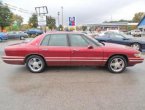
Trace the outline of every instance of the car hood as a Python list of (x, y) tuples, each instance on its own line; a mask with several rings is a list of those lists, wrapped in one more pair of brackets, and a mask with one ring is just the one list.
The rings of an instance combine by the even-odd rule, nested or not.
[(104, 43), (104, 50), (106, 51), (110, 51), (111, 50), (113, 52), (119, 52), (117, 53), (126, 52), (130, 52), (128, 51), (132, 52), (136, 52), (138, 51), (128, 46), (118, 44), (108, 43)]

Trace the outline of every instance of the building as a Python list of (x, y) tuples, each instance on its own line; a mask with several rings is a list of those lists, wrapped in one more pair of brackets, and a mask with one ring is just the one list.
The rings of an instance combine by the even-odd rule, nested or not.
[(138, 26), (138, 30), (139, 29), (143, 32), (145, 32), (145, 15), (138, 24), (137, 28)]
[(117, 22), (113, 23), (108, 23), (94, 24), (88, 24), (86, 25), (87, 27), (93, 29), (91, 30), (96, 30), (94, 29), (99, 28), (104, 31), (111, 30), (116, 30), (126, 32), (137, 28), (137, 24), (139, 23), (135, 23), (121, 22)]

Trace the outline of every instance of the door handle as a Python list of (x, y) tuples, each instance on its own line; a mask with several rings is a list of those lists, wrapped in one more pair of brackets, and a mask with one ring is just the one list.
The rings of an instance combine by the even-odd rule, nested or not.
[(73, 49), (73, 51), (80, 51), (77, 49)]
[(73, 49), (72, 53), (78, 52), (80, 50), (76, 49)]

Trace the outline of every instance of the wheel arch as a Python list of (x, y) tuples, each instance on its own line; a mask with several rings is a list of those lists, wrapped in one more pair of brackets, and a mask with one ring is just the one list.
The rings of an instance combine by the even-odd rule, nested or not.
[(109, 60), (113, 57), (116, 56), (121, 56), (125, 58), (126, 60), (127, 66), (129, 61), (129, 60), (127, 55), (121, 54), (114, 54), (110, 56), (107, 61), (105, 65), (107, 65)]
[(45, 59), (43, 55), (37, 54), (30, 54), (26, 56), (24, 60), (24, 64), (25, 64), (27, 59), (31, 56), (34, 55), (39, 56), (44, 60), (45, 64), (47, 64)]

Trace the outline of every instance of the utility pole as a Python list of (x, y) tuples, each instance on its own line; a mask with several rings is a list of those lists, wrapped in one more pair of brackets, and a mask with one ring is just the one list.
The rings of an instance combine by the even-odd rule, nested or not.
[(56, 13), (58, 14), (58, 28), (60, 24), (59, 19), (60, 12)]
[(62, 28), (63, 26), (63, 6), (61, 7), (62, 15)]

